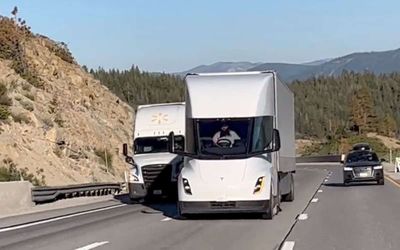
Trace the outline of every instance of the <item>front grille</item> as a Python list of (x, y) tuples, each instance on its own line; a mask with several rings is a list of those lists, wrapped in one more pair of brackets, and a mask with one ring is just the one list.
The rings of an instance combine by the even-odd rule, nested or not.
[(234, 201), (229, 201), (227, 202), (210, 202), (210, 207), (213, 209), (218, 209), (235, 208), (236, 206), (236, 202)]
[(172, 165), (170, 164), (157, 164), (153, 165), (149, 165), (142, 167), (142, 173), (144, 181), (145, 186), (148, 191), (158, 190), (162, 190), (167, 188), (171, 186), (171, 181)]

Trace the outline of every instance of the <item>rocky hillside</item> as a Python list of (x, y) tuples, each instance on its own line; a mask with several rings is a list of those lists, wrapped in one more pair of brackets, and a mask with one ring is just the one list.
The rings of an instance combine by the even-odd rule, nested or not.
[(79, 183), (122, 180), (124, 171), (127, 167), (121, 156), (121, 143), (130, 141), (132, 137), (133, 119), (133, 110), (77, 64), (64, 44), (55, 42), (48, 38), (33, 34), (23, 21), (7, 18), (0, 16), (0, 166), (6, 167), (13, 165), (20, 169), (25, 169), (39, 178), (43, 177), (47, 185), (61, 185)]

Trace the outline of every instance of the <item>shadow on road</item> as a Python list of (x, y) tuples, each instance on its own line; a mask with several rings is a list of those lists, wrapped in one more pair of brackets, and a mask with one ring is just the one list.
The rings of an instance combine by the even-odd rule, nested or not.
[(327, 183), (323, 184), (324, 186), (335, 187), (343, 187), (360, 186), (374, 186), (378, 185), (374, 182), (357, 182), (344, 184), (343, 182), (339, 183)]
[[(163, 216), (179, 220), (183, 218), (178, 218), (178, 214), (176, 204), (176, 200), (151, 200), (131, 201), (128, 196), (129, 195), (123, 194), (125, 195), (116, 195), (115, 198), (122, 203), (132, 205), (142, 206), (141, 213), (146, 214), (162, 214)], [(240, 220), (257, 219), (261, 219), (261, 216), (257, 214), (237, 214), (233, 213), (231, 214), (215, 214), (193, 215), (184, 219), (187, 220)]]

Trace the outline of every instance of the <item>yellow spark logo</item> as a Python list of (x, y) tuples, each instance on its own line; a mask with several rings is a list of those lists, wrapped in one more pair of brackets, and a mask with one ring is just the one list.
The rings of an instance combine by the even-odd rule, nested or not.
[(168, 121), (168, 115), (166, 114), (159, 113), (152, 116), (152, 122), (155, 123), (160, 124)]

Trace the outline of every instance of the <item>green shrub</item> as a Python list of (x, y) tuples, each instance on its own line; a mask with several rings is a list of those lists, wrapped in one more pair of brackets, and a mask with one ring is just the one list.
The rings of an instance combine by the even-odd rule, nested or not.
[(46, 47), (53, 53), (58, 57), (64, 61), (70, 63), (74, 63), (74, 58), (69, 50), (67, 46), (68, 45), (63, 42), (56, 42), (48, 40), (46, 40)]
[(22, 101), (20, 102), (23, 108), (27, 110), (32, 112), (34, 110), (34, 106), (32, 102), (28, 101)]
[(30, 84), (23, 84), (22, 87), (23, 90), (27, 92), (30, 92), (32, 87), (31, 86)]
[(109, 150), (105, 149), (97, 149), (97, 147), (94, 151), (95, 155), (99, 157), (101, 159), (101, 163), (105, 165), (106, 167), (108, 164), (108, 170), (112, 172), (114, 171), (112, 163), (113, 157), (112, 153)]
[(8, 91), (7, 87), (5, 83), (1, 81), (0, 84), (0, 96), (1, 96), (5, 95)]
[(8, 107), (3, 105), (0, 105), (0, 120), (4, 120), (8, 119), (8, 118), (11, 114), (11, 112), (10, 112)]
[(62, 157), (64, 154), (62, 149), (58, 146), (57, 146), (53, 148), (53, 153), (60, 158), (62, 158)]
[(27, 92), (23, 95), (32, 101), (36, 100), (35, 99), (35, 96), (31, 93)]
[(17, 22), (10, 18), (0, 16), (0, 58), (8, 60), (11, 60), (11, 68), (24, 79), (34, 86), (38, 88), (44, 88), (44, 83), (39, 77), (33, 68), (29, 64), (25, 55), (22, 47), (22, 43), (29, 38), (34, 35), (29, 31), (29, 27), (26, 26), (25, 21)]
[(56, 96), (53, 96), (52, 100), (50, 102), (49, 109), (49, 113), (52, 114), (56, 112), (58, 105), (58, 101)]
[(11, 98), (7, 95), (8, 93), (8, 89), (5, 83), (4, 82), (0, 82), (0, 105), (8, 106), (12, 106), (13, 103)]
[(63, 128), (65, 124), (65, 120), (63, 120), (60, 114), (57, 114), (55, 117), (54, 121), (58, 126), (62, 128), (62, 126)]
[(43, 120), (42, 121), (45, 126), (50, 127), (50, 128), (54, 126), (53, 120), (49, 117), (45, 117), (41, 119)]
[(11, 114), (12, 116), (14, 121), (18, 123), (19, 123), (23, 124), (21, 123), (30, 124), (31, 122), (31, 121), (30, 117), (23, 113), (19, 113), (17, 114), (13, 113)]
[(0, 182), (14, 181), (18, 181), (22, 179), (25, 180), (29, 181), (35, 186), (42, 186), (46, 185), (45, 178), (44, 174), (43, 176), (44, 171), (42, 168), (37, 170), (36, 172), (36, 176), (29, 172), (27, 168), (22, 169), (18, 169), (16, 165), (12, 160), (8, 158), (9, 159), (4, 159), (2, 164), (0, 167)]
[(0, 105), (8, 106), (12, 106), (13, 105), (13, 101), (10, 97), (6, 95), (2, 95), (1, 97), (0, 95)]

